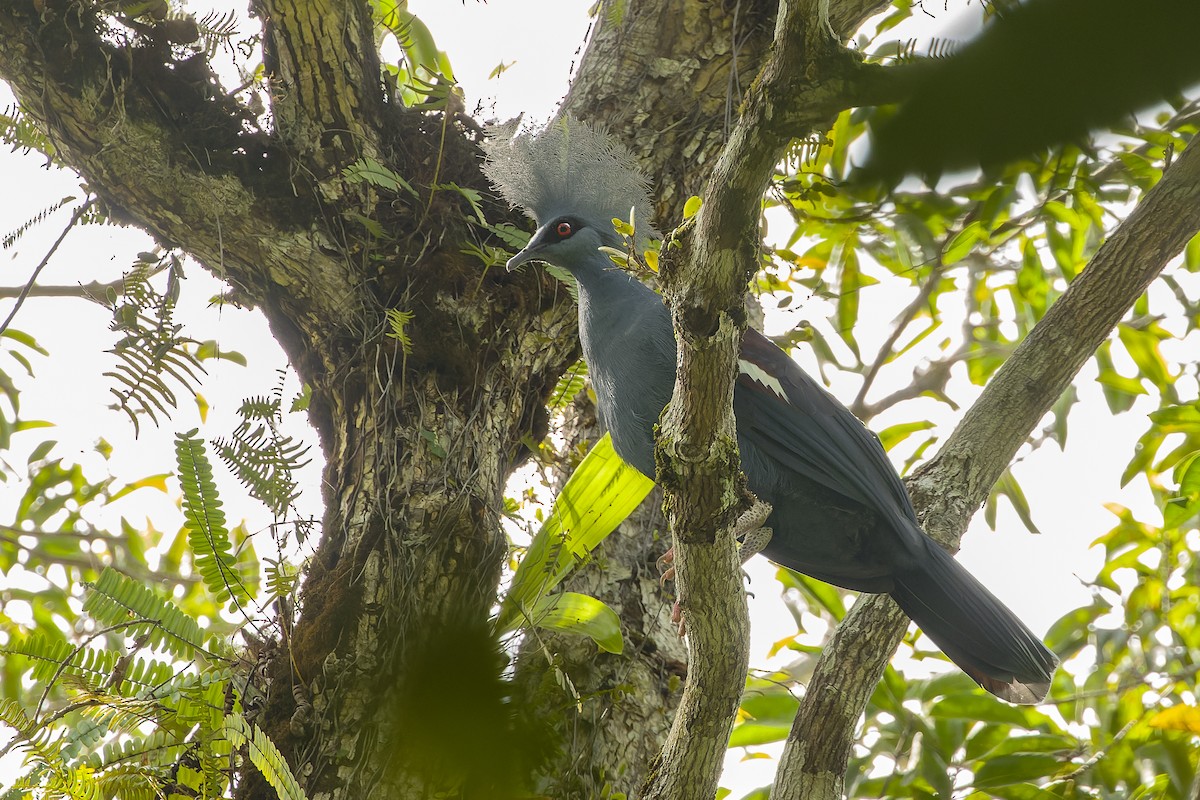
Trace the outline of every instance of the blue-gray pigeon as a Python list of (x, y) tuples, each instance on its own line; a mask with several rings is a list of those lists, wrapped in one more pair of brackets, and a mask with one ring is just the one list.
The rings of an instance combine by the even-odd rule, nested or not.
[[(773, 532), (762, 553), (776, 563), (843, 588), (890, 595), (949, 658), (985, 689), (1012, 703), (1037, 703), (1045, 698), (1058, 660), (1008, 608), (922, 531), (905, 488), (876, 436), (764, 335), (750, 328), (743, 339), (733, 403), (742, 466), (753, 494), (771, 507), (765, 526)], [(514, 135), (510, 128), (490, 137), (485, 171), (506, 199), (527, 211), (540, 226), (525, 247), (507, 263), (510, 270), (532, 261), (544, 262), (568, 271), (578, 283), (580, 337), (602, 424), (610, 433), (616, 453), (645, 475), (655, 477), (654, 428), (671, 396), (675, 380), (676, 348), (669, 312), (656, 292), (616, 265), (602, 247), (625, 250), (612, 220), (634, 218), (642, 246), (650, 218), (648, 186), (627, 152), (605, 132), (567, 118), (535, 134)]]

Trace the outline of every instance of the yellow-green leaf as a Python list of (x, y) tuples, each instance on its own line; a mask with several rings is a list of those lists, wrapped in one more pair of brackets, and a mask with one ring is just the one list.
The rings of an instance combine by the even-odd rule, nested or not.
[(944, 265), (951, 265), (959, 261), (967, 255), (971, 250), (985, 235), (985, 231), (981, 223), (977, 221), (970, 224), (953, 237), (946, 247), (942, 260)]
[(496, 627), (502, 632), (514, 630), (530, 617), (541, 601), (580, 563), (639, 505), (654, 485), (652, 481), (621, 460), (613, 448), (610, 436), (606, 434), (592, 449), (576, 469), (556, 499), (550, 514), (532, 541), (513, 578), (512, 584), (502, 606)]
[(1149, 721), (1150, 727), (1167, 730), (1183, 731), (1200, 735), (1200, 707), (1180, 704), (1162, 710), (1154, 714)]
[(589, 636), (602, 650), (619, 655), (623, 650), (623, 640), (618, 616), (611, 608), (597, 598), (573, 592), (565, 592), (543, 598), (531, 612), (530, 620), (533, 625), (539, 628), (580, 635)]

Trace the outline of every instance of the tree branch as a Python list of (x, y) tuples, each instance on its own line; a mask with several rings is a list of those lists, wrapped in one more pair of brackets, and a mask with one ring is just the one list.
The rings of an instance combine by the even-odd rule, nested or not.
[(667, 245), (659, 274), (679, 345), (675, 394), (663, 415), (656, 454), (666, 513), (675, 538), (676, 567), (690, 646), (689, 674), (680, 706), (658, 764), (643, 789), (646, 799), (712, 797), (748, 666), (748, 617), (731, 527), (744, 495), (732, 408), (737, 356), (746, 323), (743, 295), (758, 259), (760, 200), (788, 142), (801, 131), (828, 125), (841, 106), (844, 80), (859, 62), (832, 37), (823, 0), (781, 2), (772, 51), (715, 166), (692, 234), (685, 233), (683, 245)]
[[(1099, 250), (1088, 265), (1018, 347), (963, 418), (936, 458), (917, 471), (908, 484), (916, 507), (930, 534), (945, 546), (955, 548), (970, 519), (1030, 432), (1149, 284), (1200, 228), (1200, 140), (1197, 136)], [(868, 699), (909, 622), (887, 595), (863, 596), (850, 611), (822, 653), (781, 759), (771, 800), (841, 798), (852, 734)]]
[[(43, 127), (65, 161), (86, 177), (114, 221), (139, 226), (164, 243), (181, 246), (216, 273), (235, 282), (248, 297), (258, 304), (282, 285), (320, 316), (344, 317), (344, 303), (355, 285), (342, 260), (328, 256), (296, 223), (313, 215), (300, 197), (261, 196), (257, 190), (288, 170), (283, 155), (267, 146), (263, 137), (245, 132), (243, 125), (250, 114), (234, 100), (216, 91), (215, 80), (203, 62), (190, 62), (187, 75), (167, 56), (133, 41), (116, 46), (100, 35), (107, 23), (89, 7), (69, 11), (48, 3), (40, 14), (29, 2), (15, 2), (0, 10), (0, 35), (7, 44), (0, 51), (0, 77), (9, 82), (27, 113)], [(70, 66), (49, 54), (71, 52)]]
[(379, 158), (384, 99), (380, 73), (381, 66), (368, 2), (316, 4), (294, 0), (254, 0), (252, 7), (264, 22), (264, 60), (278, 134), (318, 181), (364, 154)]
[(0, 286), (0, 299), (16, 298), (24, 293), (29, 297), (65, 297), (85, 299), (103, 303), (108, 291), (120, 291), (125, 283), (122, 279), (104, 283), (97, 281), (91, 281), (85, 284), (65, 285), (55, 284), (30, 286), (27, 291), (25, 286)]
[(840, 40), (844, 41), (853, 36), (862, 25), (871, 17), (890, 7), (892, 3), (887, 0), (831, 0), (828, 10), (830, 25)]
[(941, 279), (942, 267), (939, 262), (933, 267), (927, 280), (921, 287), (917, 295), (901, 313), (888, 336), (879, 348), (866, 373), (857, 395), (849, 406), (851, 412), (865, 422), (879, 410), (866, 403), (866, 397), (899, 338), (919, 313), (928, 303), (929, 298)]

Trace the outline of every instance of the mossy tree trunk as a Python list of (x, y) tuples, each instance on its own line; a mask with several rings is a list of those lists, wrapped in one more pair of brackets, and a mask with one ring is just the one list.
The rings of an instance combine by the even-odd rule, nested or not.
[[(53, 143), (60, 161), (81, 173), (111, 219), (145, 229), (165, 246), (179, 248), (228, 282), (237, 301), (260, 308), (312, 395), (311, 413), (326, 461), (323, 536), (307, 575), (302, 610), (271, 667), (268, 704), (258, 720), (284, 752), (311, 797), (426, 797), (435, 791), (485, 780), (471, 764), (430, 761), (429, 740), (443, 734), (489, 770), (497, 762), (477, 756), (497, 740), (469, 739), (474, 724), (421, 727), (420, 683), (443, 666), (446, 692), (469, 686), (471, 674), (448, 667), (491, 657), (477, 648), (497, 592), (506, 545), (498, 522), (505, 481), (524, 456), (522, 441), (545, 432), (544, 399), (564, 368), (576, 358), (575, 311), (560, 285), (535, 270), (511, 277), (463, 253), (462, 243), (485, 241), (459, 195), (431, 187), (451, 182), (485, 192), (474, 124), (457, 117), (403, 109), (382, 81), (368, 4), (254, 0), (251, 20), (261, 24), (271, 124), (242, 97), (219, 85), (202, 52), (188, 52), (187, 29), (170, 20), (129, 26), (113, 18), (110, 5), (82, 0), (14, 0), (0, 9), (0, 74)], [(770, 47), (776, 4), (650, 0), (602, 8), (565, 110), (606, 124), (635, 151), (656, 183), (659, 227), (673, 226), (687, 197), (698, 192)], [(557, 643), (553, 666), (529, 650), (517, 661), (520, 684), (550, 689), (530, 706), (556, 709), (559, 732), (590, 718), (589, 737), (560, 737), (552, 756), (534, 766), (547, 788), (573, 768), (588, 780), (556, 797), (594, 797), (598, 780), (632, 795), (646, 761), (664, 739), (685, 665), (650, 563), (663, 547), (636, 533), (579, 579), (621, 610), (629, 654), (579, 671), (595, 655), (590, 645)], [(415, 187), (415, 195), (385, 192), (347, 178), (342, 170), (363, 157), (380, 162)], [(880, 2), (851, 0), (832, 7), (830, 21), (843, 37)], [(413, 313), (411, 352), (388, 334), (387, 309)], [(574, 675), (579, 704), (564, 701), (554, 671)], [(274, 796), (252, 773), (242, 780), (243, 797)], [(488, 219), (518, 222), (507, 209), (488, 201)], [(423, 758), (438, 770), (415, 768)]]

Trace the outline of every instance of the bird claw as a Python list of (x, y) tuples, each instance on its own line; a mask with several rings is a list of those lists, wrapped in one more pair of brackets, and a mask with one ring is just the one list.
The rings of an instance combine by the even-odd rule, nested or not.
[(660, 581), (660, 588), (664, 588), (667, 582), (674, 579), (676, 574), (676, 570), (672, 565), (675, 557), (673, 547), (672, 547), (656, 560), (656, 566), (661, 570)]
[(686, 624), (683, 617), (682, 610), (682, 605), (680, 601), (676, 600), (672, 607), (671, 617), (672, 623), (676, 625), (678, 636), (682, 639), (686, 634)]

